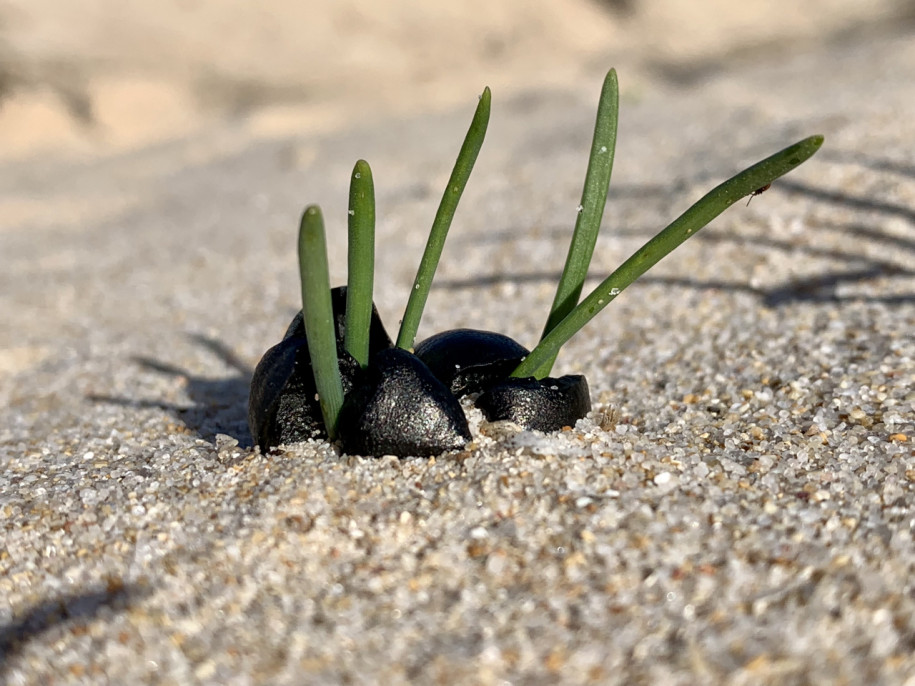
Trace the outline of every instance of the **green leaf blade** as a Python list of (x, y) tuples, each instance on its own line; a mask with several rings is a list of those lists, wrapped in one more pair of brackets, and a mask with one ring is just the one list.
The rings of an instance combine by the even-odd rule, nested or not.
[(812, 156), (823, 144), (824, 136), (816, 135), (807, 138), (753, 165), (711, 190), (679, 217), (637, 251), (599, 285), (542, 340), (510, 375), (514, 377), (538, 376), (538, 372), (546, 362), (553, 358), (567, 341), (633, 282), (682, 243), (701, 229), (734, 203), (794, 169)]
[(375, 199), (373, 179), (370, 166), (362, 159), (355, 164), (351, 179), (348, 216), (348, 279), (346, 304), (344, 348), (363, 368), (368, 367), (370, 331), (373, 297), (375, 230)]
[(459, 153), (435, 217), (426, 246), (403, 317), (396, 344), (400, 348), (411, 350), (415, 341), (423, 311), (452, 220), (484, 140), (490, 116), (491, 94), (487, 86), (481, 96), (469, 129)]
[(325, 232), (322, 214), (318, 206), (312, 205), (305, 209), (301, 220), (298, 245), (303, 311), (303, 318), (314, 376), (325, 426), (331, 441), (335, 438), (337, 421), (343, 402), (343, 390), (338, 361), (330, 291)]
[[(593, 137), (579, 211), (566, 260), (549, 315), (541, 337), (541, 341), (560, 322), (569, 314), (578, 302), (587, 274), (602, 221), (611, 177), (617, 136), (619, 101), (619, 90), (616, 69), (611, 69), (606, 75), (599, 100)], [(536, 372), (541, 378), (548, 375), (555, 361), (555, 357), (546, 361)]]

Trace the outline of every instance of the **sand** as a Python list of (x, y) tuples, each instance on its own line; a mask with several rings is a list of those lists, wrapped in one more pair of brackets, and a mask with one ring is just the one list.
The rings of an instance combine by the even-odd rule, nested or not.
[[(463, 451), (431, 459), (361, 458), (316, 441), (264, 455), (252, 447), (244, 416), (250, 369), (282, 332), (298, 304), (294, 233), (304, 203), (319, 202), (328, 221), (334, 282), (345, 277), (344, 224), (349, 171), (359, 156), (372, 162), (378, 195), (377, 303), (389, 330), (395, 330), (436, 205), (477, 98), (474, 88), (460, 105), (289, 134), (254, 135), (247, 119), (107, 155), (44, 154), (0, 165), (2, 330), (0, 334), (0, 671), (8, 684), (89, 683), (322, 684), (333, 683), (915, 684), (915, 272), (914, 43), (910, 34), (885, 31), (724, 68), (687, 82), (621, 79), (623, 91), (619, 144), (605, 223), (591, 272), (597, 277), (611, 269), (715, 182), (810, 133), (826, 134), (823, 151), (749, 204), (735, 206), (626, 292), (565, 349), (556, 370), (588, 375), (595, 411), (569, 430), (546, 436), (488, 424), (470, 408), (474, 441)], [(530, 346), (540, 332), (575, 217), (603, 65), (566, 84), (495, 92), (491, 129), (445, 250), (420, 335), (461, 326), (498, 330)]]

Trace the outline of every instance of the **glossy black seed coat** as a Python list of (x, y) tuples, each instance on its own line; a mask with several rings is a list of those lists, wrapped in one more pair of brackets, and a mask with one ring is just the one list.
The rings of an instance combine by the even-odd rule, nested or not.
[[(394, 347), (374, 307), (370, 331), (370, 366), (365, 370), (344, 350), (346, 290), (343, 286), (331, 290), (338, 357), (345, 399), (336, 428), (346, 453), (368, 455), (429, 456), (463, 448), (472, 438), (458, 397), (479, 392), (476, 404), (490, 421), (511, 420), (524, 428), (549, 432), (573, 425), (591, 409), (587, 382), (583, 376), (538, 379), (515, 379), (508, 376), (529, 351), (511, 338), (497, 333), (467, 329), (450, 330), (430, 337), (416, 346), (416, 355)], [(249, 424), (254, 441), (263, 449), (327, 436), (320, 408), (301, 311), (290, 324), (282, 341), (267, 351), (255, 369), (249, 401)]]
[[(347, 289), (344, 285), (331, 289), (331, 297), (335, 331), (338, 354), (344, 350), (344, 344), (346, 329), (345, 315), (346, 307), (346, 295)], [(391, 347), (393, 344), (381, 320), (376, 308), (373, 304), (369, 335), (370, 339), (369, 343), (370, 355), (380, 350)], [(301, 309), (295, 316), (287, 329), (284, 340), (291, 337), (305, 338), (305, 329)]]
[(435, 376), (447, 386), (457, 397), (482, 391), (490, 386), (505, 379), (530, 352), (508, 336), (492, 332), (469, 329), (456, 329), (439, 333), (426, 339), (416, 346), (415, 353), (429, 368)]
[(482, 411), (489, 421), (509, 420), (526, 429), (547, 432), (557, 431), (566, 426), (572, 426), (589, 412), (591, 408), (588, 384), (583, 375), (567, 375), (559, 378), (547, 377), (541, 380), (533, 378), (509, 378), (487, 390), (478, 397), (475, 404)]
[[(292, 320), (282, 341), (268, 350), (257, 365), (252, 379), (248, 410), (249, 427), (255, 443), (264, 451), (272, 447), (327, 436), (319, 403), (301, 311)], [(338, 358), (345, 395), (351, 390), (360, 365), (344, 351), (346, 287), (338, 287), (331, 290)], [(392, 343), (374, 307), (370, 328), (370, 354), (391, 347)]]
[(472, 439), (463, 410), (457, 399), (415, 355), (399, 348), (389, 348), (373, 356), (367, 369), (360, 372), (353, 390), (346, 396), (338, 423), (338, 432), (347, 453), (364, 455), (431, 456), (450, 450), (459, 450)]

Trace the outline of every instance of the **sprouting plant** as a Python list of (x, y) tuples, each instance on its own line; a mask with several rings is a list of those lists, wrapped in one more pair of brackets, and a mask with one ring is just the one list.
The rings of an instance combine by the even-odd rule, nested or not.
[(617, 73), (611, 69), (604, 80), (578, 216), (566, 261), (540, 341), (531, 351), (501, 334), (468, 330), (444, 331), (414, 347), (419, 324), (448, 231), (484, 139), (490, 114), (490, 90), (484, 90), (440, 203), (394, 346), (373, 309), (375, 205), (371, 170), (364, 160), (357, 161), (350, 181), (348, 288), (330, 290), (323, 222), (319, 208), (309, 205), (302, 218), (299, 245), (303, 308), (281, 344), (268, 350), (255, 373), (248, 413), (253, 435), (263, 448), (315, 435), (322, 427), (329, 438), (341, 437), (344, 448), (375, 454), (431, 454), (459, 447), (471, 437), (456, 396), (479, 393), (476, 403), (490, 419), (509, 419), (533, 429), (554, 430), (581, 417), (591, 408), (587, 385), (583, 376), (547, 377), (562, 346), (636, 279), (742, 197), (759, 195), (775, 180), (810, 158), (823, 144), (823, 136), (810, 136), (755, 164), (712, 189), (641, 248), (579, 302), (602, 219), (614, 160), (618, 115)]
[(811, 157), (821, 146), (824, 140), (823, 136), (815, 134), (751, 166), (710, 191), (658, 234), (639, 249), (599, 285), (560, 322), (548, 331), (531, 353), (511, 374), (516, 377), (533, 376), (545, 376), (544, 369), (547, 361), (552, 359), (566, 342), (627, 287), (664, 257), (710, 222), (739, 199), (756, 193), (757, 189), (767, 186)]

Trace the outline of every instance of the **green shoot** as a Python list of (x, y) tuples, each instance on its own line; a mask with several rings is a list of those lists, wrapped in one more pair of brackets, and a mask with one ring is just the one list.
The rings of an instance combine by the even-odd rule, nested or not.
[(487, 86), (481, 96), (469, 129), (459, 153), (435, 217), (402, 320), (396, 345), (409, 351), (413, 348), (423, 311), (443, 248), (445, 240), (460, 199), (484, 140), (490, 114), (491, 93)]
[(822, 145), (824, 137), (817, 135), (805, 139), (753, 165), (710, 191), (679, 217), (637, 251), (598, 286), (549, 333), (519, 365), (512, 373), (513, 377), (544, 377), (539, 372), (548, 361), (553, 359), (563, 345), (628, 286), (687, 239), (705, 226), (736, 201), (749, 195), (792, 170), (811, 157)]
[[(541, 340), (575, 308), (581, 293), (602, 221), (612, 171), (617, 133), (619, 98), (617, 74), (612, 68), (605, 77), (599, 102), (590, 154), (577, 220), (564, 267)], [(534, 374), (540, 378), (548, 376), (556, 356), (546, 361)]]
[(343, 403), (343, 388), (339, 369), (330, 290), (324, 224), (320, 209), (315, 205), (310, 205), (305, 210), (302, 217), (299, 236), (299, 257), (304, 323), (315, 381), (325, 425), (330, 440), (335, 439), (337, 419)]
[(375, 214), (375, 200), (372, 173), (367, 161), (358, 160), (354, 168), (350, 184), (348, 219), (348, 279), (345, 322), (345, 350), (364, 368), (369, 365), (369, 344), (373, 297)]

